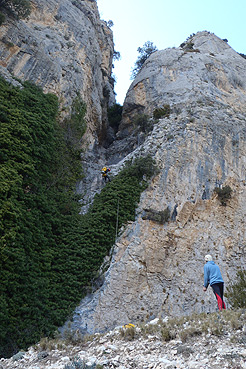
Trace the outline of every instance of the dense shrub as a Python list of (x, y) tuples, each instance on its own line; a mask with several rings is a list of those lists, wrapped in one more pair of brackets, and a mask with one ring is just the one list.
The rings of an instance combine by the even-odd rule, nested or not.
[(147, 179), (151, 178), (152, 176), (158, 173), (159, 169), (156, 167), (155, 162), (151, 156), (147, 154), (147, 156), (136, 158), (133, 162), (129, 161), (126, 165), (125, 169), (121, 172), (124, 177), (126, 175), (130, 177), (132, 176), (134, 177), (136, 176), (140, 181), (145, 175)]
[[(44, 95), (40, 89), (26, 82), (23, 89), (15, 88), (0, 79), (0, 118), (1, 130), (0, 143), (1, 147), (0, 160), (0, 204), (1, 208), (0, 217), (0, 274), (1, 280), (0, 295), (0, 355), (9, 355), (39, 338), (42, 333), (49, 334), (56, 326), (62, 322), (74, 300), (74, 291), (71, 298), (66, 298), (59, 283), (65, 280), (60, 276), (73, 272), (72, 260), (65, 261), (63, 269), (59, 264), (62, 257), (71, 250), (65, 250), (63, 239), (64, 235), (70, 228), (70, 224), (76, 223), (79, 209), (77, 200), (74, 194), (75, 183), (81, 176), (81, 167), (79, 151), (74, 147), (67, 145), (65, 139), (65, 131), (60, 128), (56, 122), (58, 107), (57, 97), (50, 94)], [(69, 281), (71, 277), (67, 275)]]
[[(84, 130), (83, 117), (85, 113), (85, 107), (79, 98), (74, 102), (71, 119), (61, 128), (56, 121), (58, 106), (57, 98), (53, 95), (44, 93), (35, 86), (25, 82), (22, 89), (11, 86), (0, 78), (0, 122), (1, 128), (0, 143), (1, 147), (0, 158), (0, 280), (0, 356), (9, 356), (27, 347), (44, 336), (49, 336), (64, 322), (86, 292), (92, 278), (96, 275), (104, 258), (114, 243), (117, 228), (129, 220), (134, 220), (136, 207), (142, 190), (147, 186), (143, 178), (144, 173), (148, 177), (154, 174), (154, 165), (150, 158), (140, 158), (134, 163), (129, 163), (119, 175), (103, 188), (102, 193), (96, 196), (95, 200), (86, 216), (80, 216), (78, 200), (74, 194), (75, 183), (82, 176), (80, 156), (77, 139)], [(73, 117), (76, 111), (80, 117)]]
[(246, 270), (239, 270), (237, 274), (235, 283), (231, 282), (231, 284), (227, 287), (226, 298), (227, 296), (229, 302), (233, 308), (245, 308), (246, 306)]
[(122, 105), (116, 103), (108, 109), (108, 116), (109, 126), (111, 126), (114, 130), (115, 134), (118, 130), (118, 128), (122, 118), (122, 109), (123, 109)]
[(0, 10), (4, 10), (3, 9), (9, 13), (10, 15), (14, 16), (19, 19), (20, 18), (25, 18), (29, 15), (31, 11), (31, 7), (30, 0), (1, 0), (0, 3)]

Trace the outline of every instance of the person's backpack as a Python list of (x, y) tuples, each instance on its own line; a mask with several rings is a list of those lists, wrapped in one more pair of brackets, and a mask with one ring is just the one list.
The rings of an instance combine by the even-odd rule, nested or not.
[(104, 167), (103, 167), (101, 171), (101, 172), (103, 175), (109, 172), (110, 172), (110, 168)]

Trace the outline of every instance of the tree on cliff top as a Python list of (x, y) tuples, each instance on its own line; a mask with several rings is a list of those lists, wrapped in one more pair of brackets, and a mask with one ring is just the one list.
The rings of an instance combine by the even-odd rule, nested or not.
[(138, 47), (137, 51), (138, 51), (140, 55), (139, 55), (131, 74), (131, 78), (134, 79), (142, 67), (144, 63), (150, 55), (154, 52), (158, 50), (156, 46), (150, 41), (148, 41), (144, 43), (143, 47)]

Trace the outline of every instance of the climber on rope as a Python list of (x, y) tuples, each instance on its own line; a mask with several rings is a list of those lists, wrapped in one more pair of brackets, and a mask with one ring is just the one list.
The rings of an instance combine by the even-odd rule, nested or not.
[(103, 167), (101, 171), (102, 177), (103, 178), (105, 182), (110, 182), (111, 180), (108, 174), (110, 172), (110, 168), (104, 167)]

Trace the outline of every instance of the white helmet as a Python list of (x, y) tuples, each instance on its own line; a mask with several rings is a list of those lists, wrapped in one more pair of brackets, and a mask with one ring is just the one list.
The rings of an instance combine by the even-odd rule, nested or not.
[(205, 256), (205, 261), (207, 262), (208, 261), (212, 261), (212, 256), (208, 254), (208, 255)]

